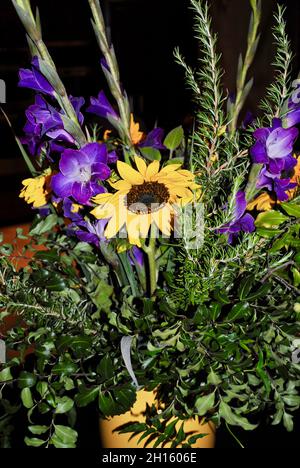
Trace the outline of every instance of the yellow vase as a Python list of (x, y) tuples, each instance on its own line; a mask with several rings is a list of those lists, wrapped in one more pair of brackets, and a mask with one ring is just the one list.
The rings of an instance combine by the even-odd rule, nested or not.
[[(144, 444), (136, 445), (139, 437), (135, 437), (129, 441), (130, 434), (122, 434), (114, 433), (113, 430), (119, 426), (129, 422), (145, 422), (145, 418), (143, 416), (147, 403), (151, 406), (155, 401), (155, 396), (154, 392), (138, 391), (136, 403), (130, 411), (123, 415), (113, 417), (107, 420), (100, 420), (100, 427), (101, 439), (103, 448), (142, 448)], [(200, 425), (198, 421), (192, 419), (184, 422), (184, 428), (185, 432), (194, 431), (197, 435), (198, 433), (209, 434), (203, 438), (198, 439), (192, 448), (214, 448), (215, 442), (215, 428), (213, 424)], [(147, 447), (151, 448), (155, 444), (152, 442)], [(172, 444), (168, 444), (164, 447), (170, 448)], [(180, 427), (181, 423), (179, 421), (177, 429)]]

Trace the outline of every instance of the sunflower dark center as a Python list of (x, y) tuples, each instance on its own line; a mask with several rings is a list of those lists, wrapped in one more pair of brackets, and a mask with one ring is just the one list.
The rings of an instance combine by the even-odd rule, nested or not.
[(126, 204), (128, 208), (131, 212), (139, 214), (146, 213), (150, 213), (156, 211), (161, 208), (164, 204), (168, 202), (170, 196), (169, 191), (165, 185), (157, 182), (144, 182), (143, 184), (139, 185), (132, 186), (132, 187), (127, 196)]

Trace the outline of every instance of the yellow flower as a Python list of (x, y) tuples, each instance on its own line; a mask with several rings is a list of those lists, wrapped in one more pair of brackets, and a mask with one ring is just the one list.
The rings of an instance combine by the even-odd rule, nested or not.
[(109, 193), (99, 194), (93, 199), (98, 206), (91, 213), (98, 219), (110, 219), (105, 232), (106, 238), (113, 238), (119, 233), (124, 237), (122, 228), (126, 225), (126, 231), (130, 244), (141, 245), (140, 239), (148, 237), (150, 226), (154, 223), (161, 232), (169, 238), (172, 227), (172, 219), (176, 211), (175, 205), (180, 205), (184, 202), (192, 201), (193, 197), (192, 190), (200, 188), (194, 182), (194, 175), (189, 171), (181, 169), (181, 164), (170, 164), (161, 169), (159, 161), (154, 161), (147, 166), (143, 158), (135, 157), (136, 170), (126, 163), (118, 161), (117, 166), (121, 179), (115, 183), (109, 183), (117, 191), (113, 194)]
[(276, 203), (276, 201), (271, 197), (269, 193), (264, 192), (260, 195), (254, 200), (248, 204), (247, 209), (250, 211), (254, 210), (255, 208), (259, 211), (268, 211), (272, 209)]
[(292, 178), (291, 179), (291, 183), (296, 183), (297, 185), (295, 188), (288, 191), (289, 197), (289, 199), (291, 199), (295, 197), (299, 189), (300, 185), (300, 155), (297, 159), (297, 164), (294, 169), (294, 173)]
[(30, 204), (32, 203), (34, 208), (39, 208), (47, 204), (47, 199), (50, 192), (51, 191), (49, 182), (51, 177), (51, 170), (47, 170), (44, 174), (35, 178), (31, 178), (23, 180), (22, 185), (23, 183), (23, 188), (19, 196), (20, 198), (24, 198), (27, 203)]
[(131, 114), (130, 131), (131, 138), (134, 145), (136, 145), (142, 141), (144, 137), (145, 136), (143, 132), (140, 131), (140, 125), (134, 121), (134, 117), (133, 114)]

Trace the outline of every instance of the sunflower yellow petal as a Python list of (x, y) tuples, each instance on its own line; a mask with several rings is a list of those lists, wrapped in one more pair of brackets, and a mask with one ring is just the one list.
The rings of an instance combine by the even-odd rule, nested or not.
[(160, 165), (159, 161), (153, 161), (147, 168), (146, 174), (145, 176), (145, 180), (147, 181), (151, 181), (153, 177), (157, 175), (160, 167)]
[(121, 161), (117, 161), (117, 168), (120, 175), (123, 179), (133, 185), (141, 185), (144, 181), (144, 177), (137, 171), (133, 169), (130, 165), (125, 163)]
[(155, 176), (157, 182), (160, 177), (164, 177), (173, 172), (177, 171), (182, 165), (180, 164), (170, 164), (161, 169), (159, 173)]
[(138, 170), (143, 177), (145, 177), (147, 169), (147, 166), (145, 162), (142, 158), (135, 156), (135, 163), (137, 167)]
[(155, 223), (158, 228), (165, 236), (170, 237), (171, 233), (171, 214), (170, 207), (171, 206), (167, 205), (165, 207), (160, 210), (156, 211), (158, 212), (153, 213), (153, 219)]
[(124, 180), (120, 180), (116, 182), (110, 182), (109, 180), (109, 183), (113, 189), (114, 188), (115, 190), (128, 191), (131, 189), (132, 185), (128, 182)]

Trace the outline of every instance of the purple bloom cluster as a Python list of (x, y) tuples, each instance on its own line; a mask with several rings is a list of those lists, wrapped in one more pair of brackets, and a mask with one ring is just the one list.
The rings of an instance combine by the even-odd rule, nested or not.
[(284, 201), (288, 199), (287, 191), (295, 187), (295, 184), (291, 184), (288, 175), (293, 169), (297, 163), (297, 159), (293, 157), (293, 147), (299, 133), (295, 127), (289, 128), (283, 128), (281, 119), (274, 119), (271, 128), (260, 128), (255, 131), (254, 135), (256, 142), (251, 149), (251, 154), (253, 162), (259, 164), (264, 164), (257, 184), (257, 188), (266, 188), (271, 191), (275, 192), (279, 201)]
[(248, 213), (246, 213), (247, 205), (246, 197), (244, 191), (239, 191), (236, 195), (234, 213), (233, 220), (221, 227), (218, 231), (219, 234), (228, 234), (228, 242), (231, 244), (236, 236), (241, 232), (250, 233), (255, 230), (254, 218)]
[(56, 195), (61, 198), (71, 197), (80, 204), (87, 205), (92, 197), (100, 193), (104, 193), (104, 188), (100, 183), (110, 177), (110, 169), (108, 166), (108, 154), (106, 144), (90, 143), (79, 150), (67, 149), (62, 154), (59, 165), (60, 172), (52, 177), (52, 188)]
[[(28, 146), (29, 151), (32, 156), (38, 155), (43, 147), (46, 149), (48, 154), (55, 152), (61, 153), (67, 147), (74, 146), (75, 142), (74, 138), (65, 130), (62, 117), (64, 115), (62, 110), (57, 108), (55, 100), (56, 93), (51, 85), (41, 72), (38, 58), (34, 57), (32, 61), (32, 70), (21, 69), (19, 73), (19, 86), (22, 87), (32, 89), (38, 92), (35, 100), (35, 104), (29, 107), (26, 112), (27, 121), (24, 128), (25, 136), (21, 139), (22, 143)], [(70, 100), (73, 106), (81, 126), (84, 122), (84, 118), (81, 109), (85, 102), (83, 98), (70, 96)], [(50, 104), (43, 95), (49, 96), (52, 102)]]

